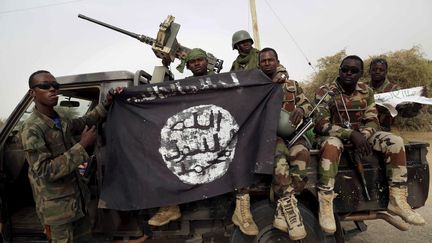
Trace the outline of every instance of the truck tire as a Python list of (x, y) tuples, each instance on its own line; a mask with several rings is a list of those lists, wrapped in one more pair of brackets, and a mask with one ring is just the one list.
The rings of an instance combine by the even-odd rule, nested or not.
[[(230, 239), (230, 243), (248, 243), (255, 242), (253, 243), (296, 242), (289, 239), (289, 234), (276, 229), (272, 225), (275, 209), (275, 204), (270, 202), (269, 200), (264, 200), (254, 204), (251, 210), (254, 220), (260, 230), (257, 236), (247, 236), (242, 233), (238, 227), (236, 227)], [(298, 202), (298, 207), (302, 215), (304, 224), (307, 232), (307, 237), (299, 242), (336, 242), (333, 236), (327, 236), (322, 232), (318, 221), (314, 214), (300, 202)]]

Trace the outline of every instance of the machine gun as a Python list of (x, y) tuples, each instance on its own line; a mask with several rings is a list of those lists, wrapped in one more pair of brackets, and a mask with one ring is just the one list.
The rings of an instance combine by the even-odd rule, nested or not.
[[(156, 39), (143, 35), (134, 33), (117, 27), (83, 15), (79, 13), (78, 17), (116, 31), (134, 38), (142, 42), (152, 46), (153, 51), (157, 57), (162, 59), (162, 63), (167, 66), (177, 58), (183, 62), (191, 49), (183, 46), (178, 43), (176, 37), (180, 27), (180, 25), (174, 22), (174, 17), (170, 15), (166, 18), (164, 22), (160, 24)], [(207, 53), (208, 64), (207, 69), (216, 73), (219, 73), (222, 68), (223, 60), (217, 58), (213, 55), (211, 53)], [(180, 66), (176, 68), (180, 71), (178, 72), (183, 72), (183, 68), (179, 68)]]

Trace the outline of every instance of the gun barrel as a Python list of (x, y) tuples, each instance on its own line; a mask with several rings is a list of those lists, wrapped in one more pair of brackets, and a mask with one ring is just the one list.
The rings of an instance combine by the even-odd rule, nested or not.
[(371, 199), (367, 186), (367, 184), (364, 172), (364, 168), (359, 155), (353, 151), (348, 152), (350, 153), (351, 158), (355, 164), (357, 171), (360, 177), (361, 181), (366, 197), (366, 199), (370, 201)]
[(139, 40), (140, 41), (145, 43), (151, 45), (155, 42), (155, 39), (152, 38), (144, 35), (137, 34), (133, 32), (128, 31), (112, 25), (108, 24), (92, 18), (86, 16), (81, 14), (79, 14), (78, 17), (80, 18), (94, 23), (105, 27), (111, 29), (129, 36)]
[(293, 137), (288, 143), (288, 148), (292, 147), (297, 140), (308, 130), (314, 125), (313, 122), (314, 121), (310, 118), (307, 118), (307, 122), (306, 120), (305, 123), (300, 126), (302, 127), (298, 130), (296, 130), (296, 134)]

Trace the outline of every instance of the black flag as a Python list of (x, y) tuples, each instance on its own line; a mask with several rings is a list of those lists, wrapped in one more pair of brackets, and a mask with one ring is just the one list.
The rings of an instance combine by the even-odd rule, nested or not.
[(272, 172), (276, 135), (276, 128), (282, 101), (282, 91), (280, 85), (272, 83), (270, 79), (260, 71), (252, 70), (197, 77), (193, 77), (174, 81), (131, 87), (118, 97), (111, 108), (106, 124), (107, 156), (99, 207), (121, 210), (132, 210), (179, 204), (208, 198), (248, 186), (252, 183), (255, 173)]

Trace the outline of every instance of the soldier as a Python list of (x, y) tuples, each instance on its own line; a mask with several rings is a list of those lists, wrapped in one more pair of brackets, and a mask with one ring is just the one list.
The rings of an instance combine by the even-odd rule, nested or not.
[[(32, 74), (29, 78), (29, 94), (34, 98), (35, 108), (32, 114), (24, 123), (21, 136), (26, 158), (29, 165), (28, 175), (33, 192), (38, 217), (44, 226), (47, 237), (54, 242), (91, 242), (91, 226), (86, 205), (89, 199), (89, 190), (79, 173), (78, 166), (90, 159), (85, 149), (92, 145), (96, 139), (96, 126), (106, 115), (106, 109), (111, 104), (113, 99), (112, 95), (108, 94), (104, 103), (96, 106), (93, 110), (83, 117), (70, 120), (59, 116), (53, 107), (57, 105), (60, 85), (49, 71), (40, 70)], [(72, 137), (81, 133), (80, 141), (76, 143)], [(123, 88), (116, 88), (116, 93), (122, 92)]]
[[(185, 63), (187, 68), (193, 73), (193, 77), (203, 76), (212, 73), (207, 70), (208, 61), (206, 52), (199, 48), (195, 48), (190, 51), (185, 59)], [(178, 205), (170, 205), (172, 206), (161, 207), (156, 214), (149, 219), (148, 224), (154, 226), (161, 226), (167, 224), (171, 221), (179, 219), (181, 215), (180, 209)]]
[[(371, 61), (369, 69), (370, 78), (369, 85), (375, 93), (379, 93), (390, 92), (400, 90), (400, 87), (396, 84), (391, 82), (387, 79), (387, 75), (388, 65), (386, 60), (381, 58), (376, 58)], [(381, 128), (381, 130), (386, 131), (390, 131), (394, 120), (389, 111), (384, 107), (377, 105), (378, 117)], [(421, 104), (415, 103), (407, 103), (405, 104), (401, 104), (396, 107), (398, 113), (403, 117), (407, 118), (417, 116), (422, 106)]]
[(241, 30), (234, 33), (232, 37), (232, 46), (233, 50), (237, 49), (239, 54), (236, 59), (232, 64), (231, 71), (243, 70), (247, 70), (257, 68), (259, 68), (258, 58), (259, 50), (253, 47), (253, 40), (248, 32), (244, 30)]
[[(305, 184), (306, 170), (310, 159), (309, 146), (306, 140), (302, 137), (297, 140), (291, 148), (287, 148), (283, 139), (278, 137), (276, 146), (274, 172), (272, 188), (278, 198), (277, 207), (274, 218), (273, 226), (283, 231), (288, 232), (291, 240), (299, 240), (306, 237), (306, 232), (300, 212), (297, 206), (297, 200), (293, 193), (302, 191)], [(312, 111), (312, 106), (306, 97), (296, 81), (285, 79), (283, 86), (284, 96), (282, 110), (290, 113), (289, 119), (294, 128), (300, 123), (302, 119)], [(279, 64), (278, 56), (275, 50), (271, 48), (264, 48), (259, 53), (259, 64), (260, 68), (269, 78), (273, 79), (276, 75), (276, 70)], [(285, 129), (280, 127), (277, 129)]]
[[(232, 64), (231, 71), (248, 70), (256, 68), (259, 68), (258, 58), (259, 50), (253, 47), (253, 40), (248, 32), (244, 30), (241, 30), (234, 33), (232, 37), (232, 46), (233, 50), (237, 49), (239, 54), (236, 59)], [(287, 70), (279, 63), (276, 74), (273, 78), (275, 82), (282, 83), (289, 77)]]
[(188, 69), (192, 72), (194, 77), (202, 76), (207, 75), (214, 74), (213, 70), (209, 71), (208, 71), (207, 67), (208, 63), (207, 55), (205, 51), (199, 48), (195, 48), (191, 50), (191, 51), (187, 56), (185, 60)]
[(376, 108), (372, 89), (363, 83), (357, 83), (363, 72), (363, 60), (357, 56), (349, 56), (344, 58), (340, 66), (338, 78), (332, 84), (320, 87), (316, 94), (316, 100), (321, 99), (328, 91), (332, 91), (335, 95), (326, 97), (320, 108), (320, 114), (316, 121), (315, 130), (317, 134), (321, 136), (321, 157), (319, 171), (318, 193), (319, 205), (319, 220), (322, 230), (328, 233), (335, 233), (336, 227), (333, 211), (333, 200), (335, 196), (333, 190), (341, 154), (344, 148), (344, 143), (351, 143), (356, 152), (361, 156), (368, 156), (373, 150), (383, 153), (387, 168), (386, 168), (389, 185), (390, 198), (388, 206), (388, 211), (399, 216), (405, 221), (411, 224), (420, 225), (426, 224), (424, 218), (412, 209), (407, 201), (407, 173), (405, 147), (401, 138), (388, 132), (380, 131)]
[[(233, 63), (230, 71), (251, 70), (249, 69), (259, 68), (259, 64), (258, 60), (259, 56), (259, 50), (253, 47), (253, 40), (248, 32), (244, 30), (241, 30), (234, 33), (232, 37), (232, 48), (238, 50), (239, 55)], [(238, 226), (239, 226), (243, 233), (250, 235), (254, 235), (258, 234), (258, 228), (253, 220), (252, 216), (249, 209), (250, 207), (250, 199), (249, 192), (248, 188), (243, 188), (239, 190), (236, 196), (238, 201), (243, 203), (239, 204), (246, 206), (238, 209), (240, 210), (236, 210), (233, 216), (233, 222)], [(283, 83), (289, 76), (286, 70), (283, 66), (279, 64), (277, 68), (276, 74), (273, 78), (273, 82)], [(240, 215), (244, 215), (244, 219), (242, 224), (238, 219)], [(243, 209), (248, 209), (243, 212), (244, 214), (241, 213)]]

